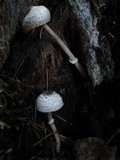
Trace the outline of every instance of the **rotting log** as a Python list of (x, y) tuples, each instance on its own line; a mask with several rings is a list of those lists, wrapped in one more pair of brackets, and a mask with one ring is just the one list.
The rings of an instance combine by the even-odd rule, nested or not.
[(102, 82), (107, 79), (111, 79), (113, 77), (114, 73), (114, 64), (111, 55), (111, 51), (109, 43), (108, 44), (107, 40), (104, 35), (102, 35), (98, 28), (101, 17), (102, 18), (101, 14), (101, 10), (100, 10), (103, 5), (105, 5), (105, 1), (98, 1), (90, 0), (92, 1), (84, 0), (68, 0), (72, 11), (73, 11), (74, 15), (74, 18), (78, 20), (76, 22), (77, 24), (81, 41), (80, 44), (82, 47), (83, 55), (84, 53), (85, 62), (88, 74), (94, 86), (98, 85)]

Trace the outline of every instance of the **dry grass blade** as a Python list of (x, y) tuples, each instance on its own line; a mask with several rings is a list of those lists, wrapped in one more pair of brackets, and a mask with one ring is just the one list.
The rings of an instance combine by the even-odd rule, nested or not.
[(52, 133), (50, 133), (43, 138), (38, 141), (31, 146), (32, 147), (33, 147), (44, 141), (46, 139), (52, 135)]
[(8, 77), (5, 75), (0, 74), (0, 77), (5, 78), (9, 80), (19, 84), (25, 87), (33, 89), (34, 88), (36, 88), (34, 86), (25, 84), (25, 83), (19, 81), (21, 80), (16, 80), (10, 77)]
[(25, 61), (26, 60), (22, 60), (22, 61), (18, 67), (13, 77), (13, 80), (15, 78), (21, 67)]
[(69, 122), (63, 118), (53, 113), (53, 115), (54, 115), (61, 120), (66, 123), (69, 123), (71, 126), (72, 124), (73, 123)]
[(74, 144), (74, 142), (68, 138), (60, 134), (59, 134), (61, 141), (65, 143), (70, 142), (72, 144)]

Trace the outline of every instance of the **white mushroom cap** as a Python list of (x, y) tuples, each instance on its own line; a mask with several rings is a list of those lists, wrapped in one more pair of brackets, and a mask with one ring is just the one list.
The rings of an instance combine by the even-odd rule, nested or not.
[(44, 6), (35, 6), (31, 7), (31, 8), (29, 12), (25, 17), (23, 21), (23, 29), (27, 32), (28, 32), (32, 29), (45, 24), (49, 22), (51, 18), (51, 16), (49, 10)]
[(44, 92), (37, 97), (36, 106), (38, 111), (45, 113), (53, 112), (58, 110), (63, 107), (64, 104), (61, 96), (54, 91), (46, 91)]

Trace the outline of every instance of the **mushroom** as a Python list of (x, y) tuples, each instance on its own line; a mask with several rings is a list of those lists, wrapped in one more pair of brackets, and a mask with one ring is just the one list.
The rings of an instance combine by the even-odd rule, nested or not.
[(62, 98), (59, 94), (54, 91), (48, 91), (48, 90), (44, 92), (38, 96), (36, 102), (36, 106), (37, 110), (41, 112), (49, 114), (48, 115), (48, 123), (50, 126), (52, 130), (55, 137), (56, 143), (56, 152), (59, 153), (60, 151), (60, 139), (58, 134), (57, 129), (54, 123), (54, 120), (52, 116), (52, 112), (54, 112), (62, 108), (64, 104)]
[(32, 6), (29, 11), (27, 15), (25, 17), (23, 21), (23, 24), (22, 25), (25, 32), (29, 32), (31, 30), (37, 28), (35, 27), (43, 26), (44, 30), (45, 28), (47, 32), (53, 37), (54, 37), (57, 42), (62, 48), (69, 58), (69, 62), (72, 64), (74, 64), (83, 77), (86, 78), (86, 76), (82, 66), (78, 61), (78, 57), (77, 59), (65, 44), (58, 36), (47, 24), (50, 20), (51, 18), (50, 12), (46, 7), (41, 5), (42, 6)]

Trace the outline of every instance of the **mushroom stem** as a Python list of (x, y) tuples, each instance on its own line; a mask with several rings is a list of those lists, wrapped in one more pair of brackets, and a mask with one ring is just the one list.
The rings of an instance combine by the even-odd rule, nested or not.
[(60, 151), (60, 140), (59, 135), (57, 131), (57, 129), (54, 123), (54, 118), (53, 120), (52, 114), (50, 111), (48, 114), (48, 123), (51, 127), (52, 130), (55, 137), (56, 143), (56, 152), (59, 153)]
[(86, 79), (86, 75), (82, 66), (78, 61), (78, 60), (69, 49), (65, 44), (53, 30), (46, 24), (43, 25), (43, 26), (49, 34), (53, 37), (54, 37), (57, 42), (62, 48), (69, 58), (70, 63), (75, 64), (76, 67), (83, 77)]

